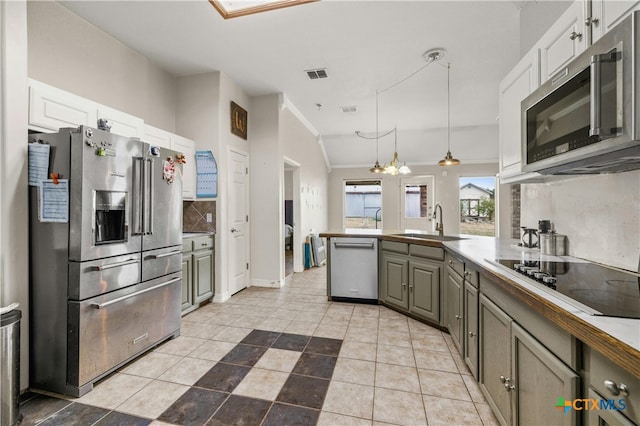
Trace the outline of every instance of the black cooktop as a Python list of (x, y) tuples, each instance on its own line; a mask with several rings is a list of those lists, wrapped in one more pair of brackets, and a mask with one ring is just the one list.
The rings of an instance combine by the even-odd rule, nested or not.
[(511, 269), (551, 290), (559, 293), (570, 299), (585, 305), (595, 311), (595, 315), (640, 319), (640, 275), (615, 269), (592, 263), (564, 262), (559, 262), (535, 260), (517, 260), (497, 259), (496, 262)]

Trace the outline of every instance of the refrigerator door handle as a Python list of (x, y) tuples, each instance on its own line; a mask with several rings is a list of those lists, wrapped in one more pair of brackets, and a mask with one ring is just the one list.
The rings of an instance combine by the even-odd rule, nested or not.
[(148, 202), (145, 208), (146, 212), (146, 219), (148, 223), (148, 226), (145, 233), (148, 235), (152, 235), (154, 226), (153, 225), (153, 212), (154, 196), (153, 198), (154, 190), (154, 159), (152, 158), (147, 159), (148, 163), (148, 183), (147, 187), (148, 193), (147, 198)]
[(144, 170), (143, 158), (134, 158), (133, 169), (133, 185), (131, 201), (132, 209), (132, 235), (140, 235), (144, 232), (142, 220), (142, 207), (143, 181), (143, 168)]

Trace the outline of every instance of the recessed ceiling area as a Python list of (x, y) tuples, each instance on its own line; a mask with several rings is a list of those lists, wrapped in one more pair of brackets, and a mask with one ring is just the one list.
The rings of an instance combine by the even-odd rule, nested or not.
[(213, 7), (220, 13), (222, 17), (226, 19), (244, 16), (256, 13), (265, 12), (312, 2), (317, 0), (238, 0), (209, 0)]
[[(401, 1), (369, 0), (357, 1), (324, 0), (247, 15), (233, 19), (224, 19), (208, 1), (62, 1), (62, 5), (154, 62), (172, 75), (179, 76), (216, 71), (223, 72), (251, 97), (282, 92), (320, 134), (332, 167), (360, 166), (369, 168), (375, 159), (375, 143), (356, 137), (355, 130), (371, 135), (376, 129), (375, 92), (401, 80), (425, 65), (423, 54), (431, 48), (446, 48), (445, 62), (451, 62), (451, 151), (464, 162), (496, 162), (498, 157), (497, 126), (499, 82), (520, 58), (520, 3), (509, 1)], [(447, 67), (430, 65), (405, 82), (379, 95), (379, 128), (381, 132), (398, 126), (398, 151), (411, 164), (436, 164), (446, 150), (447, 102)], [(393, 155), (393, 138), (382, 138), (380, 142), (380, 159)], [(325, 68), (329, 77), (310, 80), (305, 71)], [(343, 113), (344, 106), (357, 106), (356, 112)]]

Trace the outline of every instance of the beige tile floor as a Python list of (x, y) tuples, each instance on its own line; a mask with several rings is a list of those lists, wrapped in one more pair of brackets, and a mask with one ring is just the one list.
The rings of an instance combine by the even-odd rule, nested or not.
[[(239, 342), (254, 329), (342, 339), (342, 345), (318, 421), (318, 425), (492, 425), (497, 423), (475, 381), (446, 333), (381, 306), (328, 302), (326, 295), (326, 268), (322, 267), (292, 275), (282, 289), (249, 288), (235, 295), (226, 303), (206, 305), (183, 318), (181, 336), (163, 344), (98, 384), (93, 391), (74, 401), (151, 419), (158, 417)], [(270, 348), (232, 393), (271, 401), (275, 398), (301, 355), (297, 352)], [(151, 425), (165, 424), (156, 420)]]

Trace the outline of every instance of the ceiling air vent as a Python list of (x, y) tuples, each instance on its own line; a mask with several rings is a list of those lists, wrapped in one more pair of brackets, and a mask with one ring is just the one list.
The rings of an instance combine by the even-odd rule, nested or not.
[(327, 78), (328, 77), (327, 72), (325, 68), (323, 68), (319, 69), (305, 70), (306, 75), (307, 74), (308, 78), (312, 80), (319, 79)]
[(357, 112), (357, 107), (355, 106), (341, 106), (340, 109), (341, 109), (343, 113), (353, 113)]

